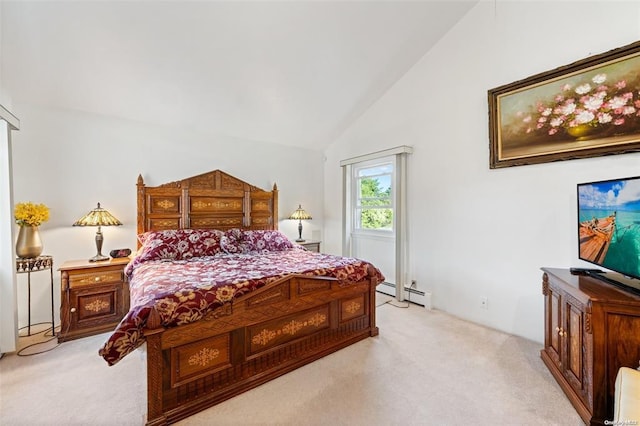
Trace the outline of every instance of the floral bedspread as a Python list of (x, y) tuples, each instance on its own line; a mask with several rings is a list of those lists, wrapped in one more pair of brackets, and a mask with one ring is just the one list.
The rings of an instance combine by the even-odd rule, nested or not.
[[(358, 259), (315, 253), (298, 248), (292, 248), (287, 250), (245, 254), (220, 253), (213, 256), (197, 257), (179, 260), (154, 260), (128, 265), (127, 271), (129, 278), (131, 308), (98, 353), (112, 366), (142, 344), (145, 340), (142, 332), (153, 306), (157, 309), (163, 326), (172, 327), (197, 321), (222, 304), (257, 289), (286, 275), (294, 273), (312, 276), (324, 276), (353, 281), (359, 281), (367, 277), (369, 263)], [(383, 275), (374, 267), (375, 274), (380, 281), (384, 280)]]

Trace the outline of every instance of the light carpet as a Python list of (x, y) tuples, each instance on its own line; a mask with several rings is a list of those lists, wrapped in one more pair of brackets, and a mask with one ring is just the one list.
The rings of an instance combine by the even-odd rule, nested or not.
[[(415, 305), (405, 309), (391, 306), (397, 302), (378, 294), (377, 320), (381, 335), (360, 342), (182, 421), (180, 425), (411, 425), (584, 425), (540, 358), (540, 344), (461, 320), (436, 310), (430, 311)], [(0, 425), (143, 425), (146, 417), (146, 369), (142, 352), (138, 350), (111, 368), (96, 353), (108, 335), (104, 334), (63, 343), (50, 352), (24, 357), (9, 354), (0, 360)]]

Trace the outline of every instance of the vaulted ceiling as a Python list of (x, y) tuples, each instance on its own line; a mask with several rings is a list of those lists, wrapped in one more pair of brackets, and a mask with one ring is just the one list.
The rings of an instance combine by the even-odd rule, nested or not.
[(81, 111), (160, 125), (175, 126), (213, 135), (224, 135), (247, 140), (270, 142), (322, 150), (412, 67), (478, 1), (309, 1), (258, 2), (168, 1), (5, 1), (0, 2), (2, 31), (2, 84), (14, 102)]

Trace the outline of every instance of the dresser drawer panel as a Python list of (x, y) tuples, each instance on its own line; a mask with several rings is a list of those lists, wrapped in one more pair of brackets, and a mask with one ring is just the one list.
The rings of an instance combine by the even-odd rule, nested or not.
[(150, 196), (150, 213), (180, 213), (180, 196)]
[(220, 197), (191, 196), (190, 199), (190, 212), (195, 213), (212, 213), (221, 214), (236, 213), (243, 214), (244, 198)]
[(254, 197), (251, 201), (251, 213), (255, 213), (259, 212), (267, 214), (271, 213), (272, 210), (271, 205), (271, 199), (257, 199)]
[(351, 320), (355, 318), (360, 317), (366, 314), (366, 305), (365, 294), (362, 294), (355, 297), (345, 300), (340, 300), (340, 322)]
[(75, 288), (90, 285), (123, 282), (122, 270), (113, 270), (111, 271), (104, 271), (79, 274), (71, 274), (69, 278), (70, 287)]
[(171, 386), (173, 388), (180, 386), (193, 381), (199, 378), (230, 367), (231, 365), (231, 341), (229, 333), (223, 335), (205, 339), (189, 344), (176, 347), (170, 349), (172, 367)]
[(155, 218), (148, 218), (147, 228), (154, 231), (167, 230), (178, 229), (182, 228), (182, 222), (180, 217), (159, 217)]
[(320, 252), (320, 243), (318, 242), (314, 242), (312, 243), (297, 243), (299, 244), (306, 248), (308, 250), (314, 252)]
[(249, 350), (247, 355), (252, 356), (260, 353), (275, 347), (312, 334), (320, 330), (327, 329), (330, 327), (330, 305), (326, 304), (306, 311), (293, 314), (289, 316), (247, 327), (247, 331), (248, 339), (247, 346)]
[(226, 229), (236, 227), (241, 227), (243, 224), (243, 217), (241, 215), (233, 217), (203, 217), (191, 216), (190, 228), (203, 228)]
[(77, 320), (79, 323), (88, 321), (92, 321), (118, 315), (117, 308), (117, 290), (113, 289), (110, 289), (100, 293), (83, 295), (78, 295), (77, 299)]
[(271, 218), (267, 216), (262, 216), (252, 215), (251, 218), (251, 224), (254, 226), (265, 226), (265, 227), (271, 224)]

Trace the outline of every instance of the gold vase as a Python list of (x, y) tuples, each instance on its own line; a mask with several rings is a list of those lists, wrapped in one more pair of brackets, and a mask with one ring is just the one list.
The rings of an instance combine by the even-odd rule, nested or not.
[(598, 131), (597, 127), (592, 126), (588, 124), (581, 124), (576, 126), (567, 128), (567, 133), (578, 140), (585, 140), (590, 138), (594, 136)]
[(39, 256), (43, 252), (43, 247), (38, 228), (37, 226), (20, 226), (16, 244), (16, 255), (21, 258), (34, 258)]

